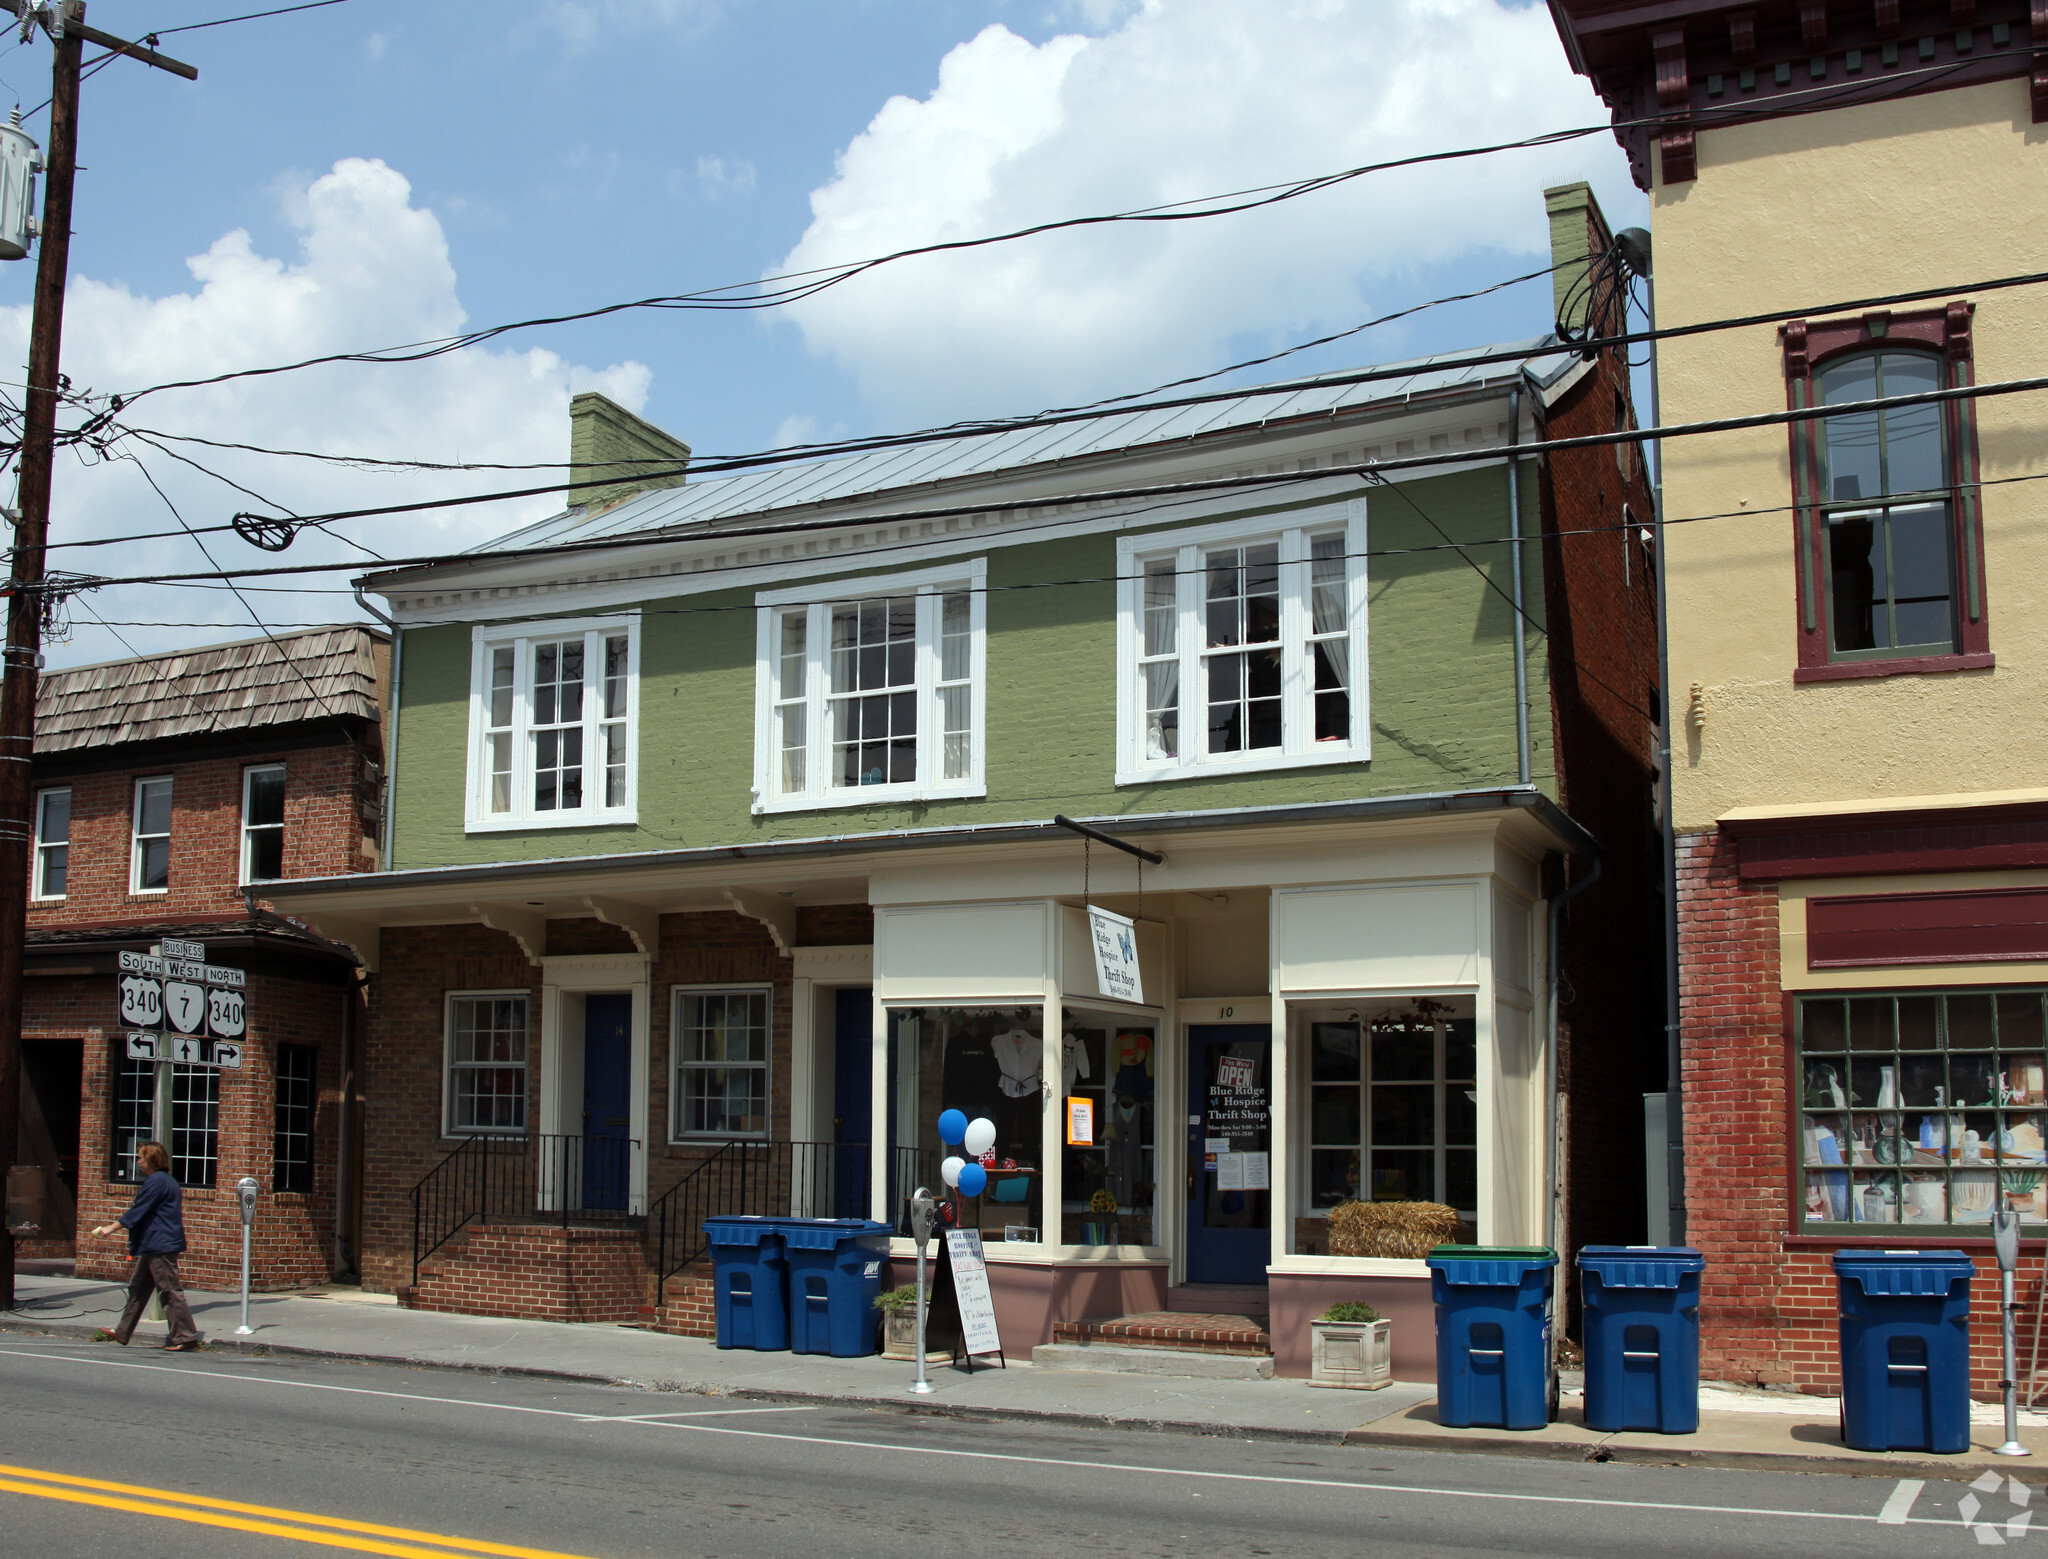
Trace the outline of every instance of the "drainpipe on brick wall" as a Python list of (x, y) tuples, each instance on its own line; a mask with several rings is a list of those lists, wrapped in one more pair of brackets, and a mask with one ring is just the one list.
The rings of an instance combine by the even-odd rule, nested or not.
[(381, 836), (378, 867), (385, 872), (393, 869), (392, 851), (395, 831), (395, 782), (399, 735), (399, 708), (402, 680), (403, 634), (395, 619), (370, 603), (365, 597), (360, 582), (353, 585), (354, 597), (360, 608), (383, 623), (392, 634), (392, 649), (388, 727), (385, 732)]
[(1532, 773), (1524, 589), (1524, 566), (1519, 495), (1519, 463), (1515, 448), (1518, 442), (1521, 392), (1519, 388), (1509, 392), (1508, 447), (1508, 510), (1511, 538), (1514, 654), (1518, 771), (1518, 784), (1530, 785)]
[(336, 1278), (361, 1280), (356, 1223), (359, 1202), (356, 1093), (360, 1031), (359, 1011), (368, 983), (366, 973), (358, 967), (344, 996), (340, 1098), (337, 1115), (337, 1174), (334, 1266)]
[(1566, 1253), (1559, 1247), (1560, 1219), (1561, 1164), (1558, 1149), (1559, 1117), (1559, 985), (1561, 970), (1561, 927), (1563, 912), (1570, 902), (1601, 879), (1605, 854), (1596, 843), (1591, 850), (1589, 871), (1549, 900), (1546, 946), (1546, 1033), (1545, 1244), (1559, 1252), (1560, 1262), (1551, 1291), (1549, 1321), (1553, 1364), (1561, 1330), (1557, 1324), (1557, 1313), (1567, 1278)]

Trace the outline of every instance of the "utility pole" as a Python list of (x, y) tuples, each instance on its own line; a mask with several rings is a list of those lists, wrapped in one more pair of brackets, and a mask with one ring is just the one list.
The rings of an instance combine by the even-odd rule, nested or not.
[[(76, 158), (82, 45), (88, 41), (191, 80), (197, 69), (84, 25), (84, 0), (0, 0), (0, 9), (13, 12), (26, 33), (33, 23), (48, 32), (54, 49), (52, 104), (19, 472), (18, 514), (7, 587), (7, 625), (4, 652), (0, 652), (0, 1165), (12, 1165), (18, 1153), (22, 1067), (20, 1041), (26, 912), (33, 852), (33, 742), (41, 641), (45, 564), (60, 382), (61, 341)], [(0, 1311), (15, 1308), (15, 1240), (0, 1228)]]

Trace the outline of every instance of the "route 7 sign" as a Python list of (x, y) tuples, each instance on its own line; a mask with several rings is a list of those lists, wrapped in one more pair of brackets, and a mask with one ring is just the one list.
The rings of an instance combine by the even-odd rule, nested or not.
[(199, 1033), (204, 1027), (206, 1004), (205, 986), (191, 982), (174, 980), (165, 982), (163, 988), (163, 1007), (167, 1028), (176, 1034), (189, 1035)]

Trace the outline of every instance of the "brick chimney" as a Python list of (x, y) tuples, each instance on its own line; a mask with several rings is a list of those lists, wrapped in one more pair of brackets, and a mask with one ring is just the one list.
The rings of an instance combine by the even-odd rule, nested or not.
[(690, 447), (599, 393), (585, 391), (571, 398), (571, 482), (617, 477), (616, 481), (597, 487), (572, 487), (567, 494), (568, 503), (587, 505), (592, 511), (608, 508), (643, 490), (684, 484)]

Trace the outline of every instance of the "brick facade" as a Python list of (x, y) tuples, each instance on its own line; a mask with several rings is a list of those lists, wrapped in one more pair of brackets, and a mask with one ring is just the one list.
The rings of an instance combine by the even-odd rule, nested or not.
[(413, 1309), (572, 1323), (639, 1322), (646, 1310), (650, 1279), (638, 1230), (548, 1226), (497, 1225), (461, 1231), (421, 1266), (418, 1283), (399, 1289), (401, 1302)]
[[(1829, 1394), (1839, 1389), (1836, 1285), (1829, 1258), (1839, 1240), (1794, 1234), (1789, 1011), (1780, 985), (1778, 896), (1775, 884), (1740, 881), (1735, 840), (1717, 832), (1681, 836), (1678, 845), (1688, 1238), (1706, 1257), (1701, 1306), (1702, 1378), (1790, 1386)], [(1972, 1390), (1979, 1396), (1993, 1395), (2000, 1373), (1996, 1307), (2000, 1279), (1986, 1239), (1943, 1237), (1936, 1243), (1973, 1249)], [(2042, 1293), (2039, 1266), (2031, 1250), (2019, 1276), (2021, 1367)]]
[[(364, 1062), (367, 1097), (366, 1137), (374, 1145), (364, 1173), (363, 1274), (365, 1285), (394, 1292), (412, 1284), (413, 1188), (463, 1143), (444, 1133), (445, 1012), (449, 992), (523, 990), (529, 998), (527, 1121), (537, 1131), (540, 1113), (542, 969), (526, 960), (513, 937), (478, 924), (385, 929), (381, 937), (380, 971), (372, 980)], [(770, 1136), (784, 1142), (790, 1136), (792, 967), (761, 923), (729, 911), (662, 916), (659, 954), (652, 967), (649, 1022), (648, 1195), (650, 1205), (704, 1159), (705, 1149), (670, 1140), (672, 990), (679, 986), (770, 986)], [(862, 945), (872, 941), (872, 911), (865, 905), (806, 908), (798, 918), (799, 941), (819, 945)], [(547, 956), (631, 953), (628, 933), (592, 918), (548, 922)]]
[[(118, 955), (173, 937), (206, 942), (209, 961), (247, 971), (243, 1066), (222, 1071), (214, 1184), (186, 1184), (184, 1280), (193, 1287), (234, 1287), (239, 1281), (241, 1231), (233, 1186), (245, 1174), (261, 1187), (251, 1252), (252, 1287), (272, 1291), (322, 1283), (352, 1264), (352, 1239), (340, 1228), (341, 1116), (350, 1008), (360, 1011), (350, 955), (249, 903), (241, 886), (244, 774), (251, 767), (281, 763), (285, 771), (282, 874), (289, 878), (374, 870), (380, 821), (382, 742), (379, 724), (356, 713), (264, 726), (261, 689), (194, 692), (172, 712), (184, 717), (217, 701), (254, 717), (235, 728), (137, 741), (103, 740), (37, 753), (35, 789), (70, 791), (69, 847), (63, 897), (30, 899), (21, 1040), (37, 1064), (25, 1067), (24, 1151), (50, 1161), (48, 1235), (18, 1255), (75, 1258), (80, 1275), (124, 1279), (131, 1270), (124, 1237), (89, 1234), (128, 1207), (135, 1186), (115, 1179), (111, 1084), (124, 1030), (118, 1008)], [(277, 1046), (308, 1045), (314, 1052), (311, 1191), (275, 1191)], [(168, 889), (131, 892), (135, 790), (139, 779), (172, 779)], [(162, 677), (139, 675), (134, 699), (165, 697)], [(96, 706), (115, 731), (134, 705)], [(77, 672), (65, 698), (83, 697)]]

